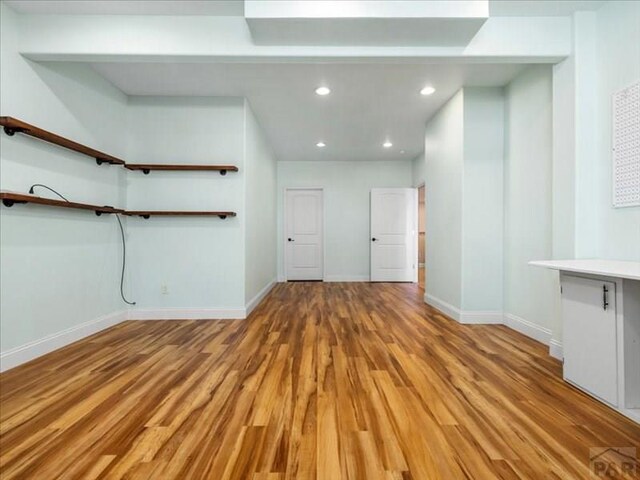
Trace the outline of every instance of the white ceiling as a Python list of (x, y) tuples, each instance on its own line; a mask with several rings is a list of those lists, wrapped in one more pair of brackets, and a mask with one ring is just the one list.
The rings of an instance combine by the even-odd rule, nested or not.
[(488, 13), (488, 0), (431, 1), (427, 0), (415, 1), (400, 0), (386, 1), (353, 0), (330, 1), (245, 0), (245, 17), (254, 42), (259, 45), (397, 45), (466, 46), (486, 22)]
[[(515, 64), (321, 64), (244, 64), (240, 63), (212, 64), (96, 63), (92, 67), (128, 95), (244, 96), (248, 99), (279, 160), (385, 160), (413, 158), (423, 151), (424, 123), (462, 86), (501, 86), (506, 84), (526, 66)], [(333, 92), (325, 97), (317, 96), (314, 91), (319, 84), (329, 86)], [(432, 96), (420, 96), (419, 91), (426, 84), (432, 84), (437, 90)], [(384, 149), (381, 145), (387, 138), (393, 142), (393, 148)], [(328, 145), (320, 150), (314, 145), (321, 140)]]
[[(92, 67), (128, 95), (171, 95), (240, 96), (248, 99), (280, 160), (377, 160), (411, 158), (422, 152), (424, 123), (462, 86), (502, 86), (509, 82), (525, 65), (519, 64), (379, 64), (317, 63), (313, 64), (221, 63), (182, 64), (98, 63)], [(11, 7), (22, 13), (67, 14), (199, 15), (244, 16), (244, 2), (240, 0), (113, 1), (109, 0), (5, 0)], [(569, 15), (575, 10), (598, 9), (603, 1), (565, 1), (489, 0), (490, 16)], [(319, 97), (314, 94), (315, 86), (328, 84), (334, 92), (327, 97)], [(418, 92), (427, 82), (438, 88), (434, 96), (421, 97)], [(380, 144), (388, 138), (394, 143), (393, 148), (383, 149)], [(314, 145), (321, 140), (328, 145), (320, 150)], [(444, 36), (454, 34), (445, 29)]]
[(469, 18), (395, 18), (391, 19), (373, 18), (329, 18), (325, 19), (307, 18), (246, 18), (253, 40), (257, 45), (315, 45), (319, 46), (340, 45), (367, 45), (371, 46), (390, 45), (400, 46), (415, 45), (448, 46), (466, 46), (474, 37), (487, 19), (481, 17)]
[(5, 0), (5, 3), (18, 12), (32, 14), (80, 14), (84, 15), (99, 14), (128, 15), (202, 15), (225, 16), (242, 16), (244, 12), (244, 0), (139, 0), (135, 1), (121, 0)]
[[(5, 2), (18, 12), (37, 14), (117, 14), (150, 15), (195, 15), (240, 16), (244, 14), (244, 0), (175, 0), (171, 1), (143, 0), (130, 1), (129, 0), (6, 0)], [(562, 16), (569, 15), (578, 10), (596, 10), (605, 2), (601, 0), (489, 0), (489, 6), (490, 16)]]
[(571, 15), (577, 11), (594, 11), (600, 8), (605, 2), (605, 0), (490, 0), (489, 5), (489, 16), (566, 16)]

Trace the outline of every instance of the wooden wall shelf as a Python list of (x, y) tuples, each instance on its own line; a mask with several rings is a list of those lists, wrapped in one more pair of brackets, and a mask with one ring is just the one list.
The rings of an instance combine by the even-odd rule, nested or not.
[(99, 216), (103, 214), (123, 214), (129, 216), (138, 216), (147, 219), (153, 216), (214, 216), (223, 219), (236, 216), (236, 212), (226, 211), (165, 211), (161, 210), (141, 211), (128, 211), (110, 206), (100, 206), (88, 204), (72, 202), (41, 197), (35, 195), (12, 192), (0, 192), (0, 199), (5, 207), (11, 207), (16, 204), (24, 204), (29, 203), (53, 207), (88, 210), (93, 211)]
[(125, 211), (124, 214), (130, 216), (138, 216), (147, 219), (153, 216), (216, 216), (221, 219), (225, 219), (228, 217), (235, 217), (237, 213), (228, 211)]
[[(0, 124), (4, 129), (5, 133), (10, 136), (20, 133), (45, 141), (94, 158), (99, 165), (103, 163), (122, 166), (133, 171), (141, 171), (145, 174), (149, 174), (151, 170), (164, 171), (216, 171), (223, 175), (230, 171), (237, 172), (239, 168), (233, 165), (158, 164), (127, 164), (125, 161), (76, 142), (9, 116), (0, 116)], [(98, 215), (105, 213), (116, 213), (147, 218), (154, 216), (215, 216), (221, 219), (237, 216), (235, 212), (223, 211), (127, 211), (109, 206), (100, 206), (50, 199), (28, 194), (9, 192), (0, 192), (0, 198), (5, 206), (10, 207), (16, 204), (30, 203), (55, 207), (80, 209), (93, 211)]]
[(238, 172), (238, 167), (231, 165), (206, 165), (156, 164), (128, 164), (123, 160), (112, 156), (53, 133), (39, 128), (17, 119), (7, 116), (2, 116), (0, 119), (0, 125), (4, 127), (4, 130), (7, 135), (12, 136), (16, 133), (22, 133), (88, 156), (94, 158), (98, 164), (106, 163), (116, 165), (120, 165), (130, 170), (139, 170), (146, 174), (153, 170), (172, 171), (217, 171), (222, 175), (226, 175), (227, 172)]
[(95, 212), (98, 216), (103, 214), (125, 213), (124, 210), (119, 209), (109, 206), (100, 206), (88, 204), (72, 202), (68, 202), (63, 200), (50, 199), (33, 195), (10, 192), (0, 192), (0, 198), (6, 207), (10, 207), (16, 204), (24, 204), (28, 203), (63, 208), (89, 210)]
[(198, 165), (168, 164), (130, 164), (126, 163), (124, 167), (130, 170), (134, 170), (141, 171), (145, 174), (149, 174), (151, 170), (162, 171), (217, 171), (224, 176), (229, 171), (236, 172), (238, 171), (238, 167), (231, 165)]
[(6, 134), (12, 136), (16, 133), (22, 133), (85, 155), (94, 158), (98, 164), (105, 163), (119, 165), (125, 165), (124, 161), (120, 159), (60, 136), (11, 117), (3, 116), (0, 119), (0, 125), (2, 125)]

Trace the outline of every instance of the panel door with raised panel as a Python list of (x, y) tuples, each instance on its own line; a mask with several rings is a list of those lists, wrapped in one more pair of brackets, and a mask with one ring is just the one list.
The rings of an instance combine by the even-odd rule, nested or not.
[(371, 190), (371, 281), (386, 281), (413, 282), (417, 281), (417, 190), (412, 188), (376, 188)]
[(316, 189), (292, 189), (285, 192), (286, 223), (285, 227), (286, 269), (287, 280), (323, 280), (323, 219), (322, 190)]
[(617, 354), (615, 288), (616, 283), (568, 275), (562, 275), (562, 303), (564, 370), (565, 379), (614, 406), (618, 403), (617, 387), (618, 383), (617, 372)]

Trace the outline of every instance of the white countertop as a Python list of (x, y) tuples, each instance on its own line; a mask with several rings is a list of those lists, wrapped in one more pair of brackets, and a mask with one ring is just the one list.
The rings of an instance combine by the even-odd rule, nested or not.
[(529, 262), (529, 265), (564, 271), (597, 275), (619, 278), (636, 280), (640, 280), (640, 262), (591, 259), (583, 259), (579, 260), (556, 260), (534, 261)]

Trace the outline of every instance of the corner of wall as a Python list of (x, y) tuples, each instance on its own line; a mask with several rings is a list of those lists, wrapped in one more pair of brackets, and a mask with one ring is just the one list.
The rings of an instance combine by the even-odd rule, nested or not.
[(247, 99), (245, 99), (244, 106), (244, 191), (245, 210), (244, 235), (244, 298), (247, 312), (251, 311), (275, 284), (277, 273), (276, 217), (277, 213), (276, 203), (277, 193), (277, 160), (274, 152)]

